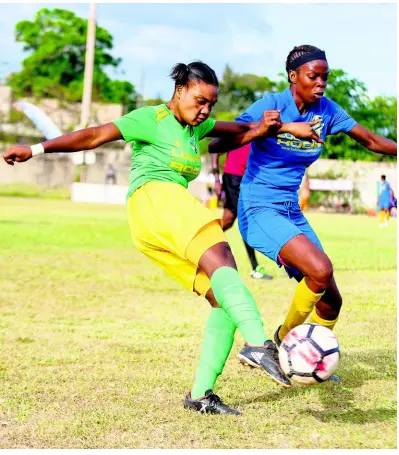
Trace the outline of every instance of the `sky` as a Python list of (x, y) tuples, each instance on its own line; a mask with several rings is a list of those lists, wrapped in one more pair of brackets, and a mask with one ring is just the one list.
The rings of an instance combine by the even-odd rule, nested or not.
[[(285, 72), (285, 60), (290, 50), (296, 45), (310, 44), (325, 50), (331, 68), (341, 68), (351, 76), (364, 82), (371, 97), (379, 95), (396, 95), (397, 85), (397, 6), (392, 3), (366, 4), (352, 3), (255, 4), (165, 3), (155, 4), (133, 3), (113, 4), (99, 3), (97, 7), (97, 23), (108, 30), (114, 38), (113, 56), (123, 58), (117, 73), (110, 69), (110, 77), (131, 81), (146, 99), (160, 95), (163, 99), (169, 99), (173, 91), (173, 84), (168, 75), (172, 66), (178, 62), (188, 63), (193, 60), (199, 59), (210, 65), (220, 78), (227, 63), (238, 73), (251, 73), (277, 80), (280, 72)], [(0, 4), (0, 37), (1, 41), (0, 68), (0, 78), (20, 69), (22, 60), (27, 56), (22, 50), (23, 44), (15, 42), (14, 34), (15, 24), (22, 20), (34, 20), (35, 12), (44, 7), (52, 9), (56, 7), (71, 10), (81, 17), (88, 18), (89, 4), (81, 3), (66, 4), (60, 3)]]

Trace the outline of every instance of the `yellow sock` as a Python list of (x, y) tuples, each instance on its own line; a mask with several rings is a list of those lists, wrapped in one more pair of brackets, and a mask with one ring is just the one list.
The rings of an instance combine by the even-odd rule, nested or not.
[(381, 224), (382, 223), (384, 222), (385, 215), (384, 210), (380, 210), (379, 215)]
[(326, 320), (317, 315), (316, 310), (316, 308), (314, 308), (310, 316), (309, 323), (319, 324), (330, 329), (332, 331), (337, 321), (339, 316), (337, 316), (337, 318), (333, 320)]
[(293, 328), (303, 323), (318, 301), (320, 300), (324, 293), (315, 293), (309, 289), (305, 281), (304, 277), (298, 285), (295, 292), (293, 300), (284, 323), (280, 329), (278, 335), (281, 341), (287, 333)]
[(390, 218), (390, 213), (388, 209), (385, 213), (386, 213), (386, 221), (388, 222)]

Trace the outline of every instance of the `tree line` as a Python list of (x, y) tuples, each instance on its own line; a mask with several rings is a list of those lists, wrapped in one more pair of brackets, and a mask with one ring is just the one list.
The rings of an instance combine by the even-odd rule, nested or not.
[[(42, 8), (36, 14), (34, 20), (17, 22), (15, 29), (15, 40), (24, 44), (23, 50), (29, 54), (23, 61), (21, 71), (9, 75), (7, 82), (12, 88), (15, 97), (45, 97), (56, 98), (69, 102), (80, 101), (82, 97), (87, 28), (88, 21), (67, 10)], [(370, 130), (397, 141), (397, 98), (393, 96), (380, 96), (372, 98), (368, 95), (366, 86), (362, 81), (351, 77), (341, 69), (331, 69), (326, 93), (327, 97), (335, 101), (357, 121)], [(216, 119), (230, 121), (266, 93), (284, 90), (288, 85), (285, 74), (280, 73), (274, 81), (265, 76), (234, 72), (230, 66), (226, 65), (220, 83), (219, 100), (212, 114)], [(159, 104), (165, 101), (159, 98), (141, 101), (134, 84), (125, 80), (111, 79), (106, 72), (107, 68), (118, 69), (122, 60), (111, 55), (113, 44), (113, 36), (105, 29), (97, 25), (96, 30), (93, 87), (93, 101), (123, 104), (127, 112), (137, 107), (138, 98), (144, 105)], [(394, 157), (372, 154), (344, 134), (328, 137), (323, 158), (371, 161), (393, 161)], [(201, 152), (206, 152), (206, 141), (201, 148)]]

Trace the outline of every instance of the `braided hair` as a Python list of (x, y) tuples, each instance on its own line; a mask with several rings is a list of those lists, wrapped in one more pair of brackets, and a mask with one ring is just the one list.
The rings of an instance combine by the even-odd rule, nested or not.
[(189, 85), (193, 82), (197, 82), (201, 81), (214, 86), (218, 87), (219, 83), (215, 71), (206, 64), (200, 61), (194, 61), (187, 65), (183, 63), (177, 63), (172, 69), (170, 73), (170, 77), (175, 81), (175, 89), (180, 86), (185, 87)]
[(288, 78), (288, 82), (291, 83), (289, 76), (289, 72), (296, 69), (292, 65), (294, 61), (295, 60), (299, 57), (317, 52), (322, 52), (320, 49), (314, 46), (308, 45), (302, 45), (300, 46), (295, 46), (289, 53), (286, 60), (286, 70)]

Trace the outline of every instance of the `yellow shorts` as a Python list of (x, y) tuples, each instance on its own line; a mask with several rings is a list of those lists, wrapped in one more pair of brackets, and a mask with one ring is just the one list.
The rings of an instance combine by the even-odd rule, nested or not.
[(198, 268), (198, 262), (203, 253), (208, 249), (218, 243), (227, 241), (222, 228), (222, 220), (204, 206), (182, 186), (174, 183), (153, 181), (147, 183), (134, 192), (127, 201), (128, 219), (132, 238), (135, 245), (138, 249), (184, 286), (200, 295), (204, 296), (210, 288), (210, 281), (204, 272)]

